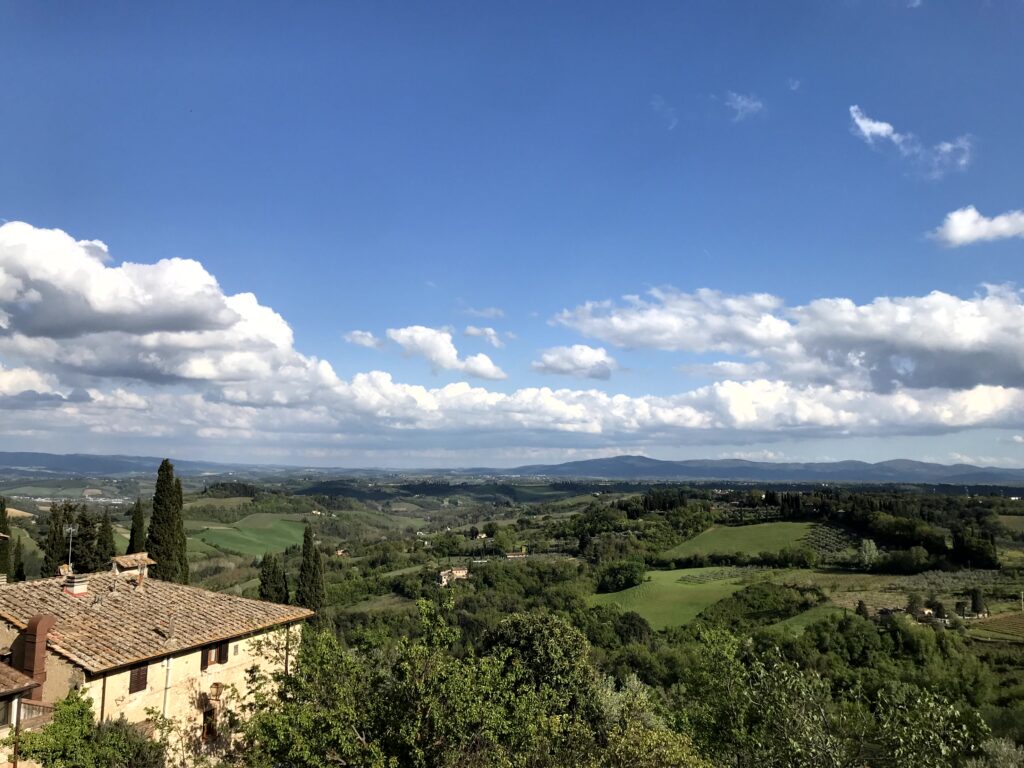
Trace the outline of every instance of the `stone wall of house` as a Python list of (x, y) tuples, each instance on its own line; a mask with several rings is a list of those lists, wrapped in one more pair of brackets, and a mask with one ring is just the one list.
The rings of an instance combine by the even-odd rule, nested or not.
[[(152, 661), (148, 665), (147, 684), (144, 690), (133, 693), (129, 691), (130, 669), (124, 669), (89, 681), (84, 688), (93, 701), (97, 717), (116, 720), (122, 713), (129, 722), (141, 722), (149, 719), (148, 711), (152, 710), (164, 717), (176, 720), (180, 726), (200, 730), (204, 709), (229, 706), (233, 687), (239, 696), (246, 692), (247, 671), (256, 664), (269, 672), (281, 662), (264, 653), (262, 646), (283, 644), (283, 630), (230, 641), (226, 663), (212, 664), (202, 670), (202, 651), (193, 651)], [(298, 638), (298, 629), (291, 628), (291, 651), (293, 655)], [(210, 695), (218, 683), (223, 691), (216, 702)]]

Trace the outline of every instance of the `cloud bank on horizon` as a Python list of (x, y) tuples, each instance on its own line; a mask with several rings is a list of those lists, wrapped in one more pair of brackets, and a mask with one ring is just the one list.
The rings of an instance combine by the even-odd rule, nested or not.
[[(388, 371), (374, 368), (343, 379), (325, 359), (299, 351), (287, 320), (250, 293), (227, 294), (200, 261), (176, 258), (149, 263), (116, 262), (101, 240), (77, 240), (63, 231), (12, 222), (0, 225), (0, 409), (7, 438), (45, 433), (74, 451), (91, 435), (263, 446), (269, 453), (294, 447), (325, 458), (349, 451), (416, 452), (443, 438), (471, 450), (614, 452), (621, 447), (741, 444), (784, 436), (919, 435), (987, 427), (1024, 430), (1024, 293), (1010, 285), (986, 285), (966, 298), (939, 291), (917, 296), (881, 296), (860, 305), (847, 297), (824, 297), (795, 306), (770, 293), (730, 294), (710, 288), (687, 293), (667, 286), (617, 300), (596, 299), (562, 310), (551, 324), (617, 350), (647, 349), (664, 358), (666, 370), (688, 362), (710, 381), (669, 394), (625, 394), (615, 390), (621, 367), (608, 348), (583, 343), (539, 349), (527, 371), (487, 356), (460, 352), (450, 329), (418, 325), (347, 333), (347, 341), (378, 353), (383, 367), (394, 353), (424, 360), (433, 369), (468, 378), (437, 386), (398, 380)], [(529, 372), (595, 382), (588, 386), (521, 386), (514, 382)], [(504, 352), (497, 330), (470, 326), (465, 333), (490, 345), (497, 356)]]

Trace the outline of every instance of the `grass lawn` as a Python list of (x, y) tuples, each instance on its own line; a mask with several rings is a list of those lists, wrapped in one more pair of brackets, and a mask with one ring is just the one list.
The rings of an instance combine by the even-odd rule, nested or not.
[(591, 599), (594, 605), (615, 605), (624, 611), (634, 611), (644, 618), (656, 629), (682, 625), (691, 621), (705, 608), (734, 593), (743, 586), (739, 576), (729, 569), (707, 568), (697, 568), (666, 571), (651, 571), (647, 573), (648, 580), (642, 584), (620, 592), (594, 595)]
[(257, 513), (246, 517), (234, 524), (207, 528), (199, 532), (192, 534), (191, 538), (215, 548), (248, 556), (255, 556), (270, 552), (280, 552), (292, 545), (302, 544), (305, 515), (284, 515), (268, 513)]
[(844, 614), (845, 608), (829, 603), (813, 607), (788, 619), (778, 622), (772, 626), (799, 635), (807, 626), (831, 615)]
[(788, 546), (797, 545), (810, 531), (814, 523), (794, 522), (773, 522), (731, 527), (721, 526), (713, 527), (663, 553), (666, 557), (683, 557), (700, 554), (730, 554), (738, 552), (755, 555), (761, 552), (777, 552)]

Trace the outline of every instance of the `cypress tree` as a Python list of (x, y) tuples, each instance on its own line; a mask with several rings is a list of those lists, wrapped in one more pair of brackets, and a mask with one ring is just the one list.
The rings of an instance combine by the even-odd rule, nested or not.
[(6, 538), (0, 537), (0, 573), (10, 576), (12, 573), (11, 552), (10, 529), (5, 497), (0, 497), (0, 534), (4, 534)]
[(145, 524), (142, 506), (141, 499), (137, 497), (132, 510), (130, 534), (126, 554), (131, 554), (143, 551), (146, 544)]
[(13, 562), (12, 566), (13, 570), (13, 581), (18, 582), (26, 581), (26, 574), (23, 556), (23, 542), (20, 535), (16, 541), (13, 553)]
[(321, 555), (314, 542), (312, 527), (307, 523), (304, 533), (302, 553), (302, 562), (296, 592), (295, 600), (296, 604), (316, 612), (321, 611), (326, 599)]
[(150, 567), (150, 573), (154, 578), (179, 583), (186, 583), (188, 578), (187, 561), (184, 551), (185, 538), (180, 506), (180, 487), (175, 481), (173, 466), (169, 460), (164, 459), (159, 467), (153, 501), (153, 508), (146, 540), (146, 550), (156, 564)]
[(289, 603), (290, 594), (289, 593), (289, 586), (287, 574), (284, 565), (284, 558), (283, 554), (278, 561), (277, 577), (278, 579), (278, 595), (279, 599), (275, 601), (282, 604)]
[(274, 554), (266, 553), (261, 564), (259, 593), (262, 600), (277, 603), (286, 603), (288, 599), (288, 593), (287, 582), (282, 563), (280, 558)]
[(49, 516), (47, 534), (44, 546), (42, 573), (43, 577), (51, 577), (57, 575), (59, 567), (66, 562), (67, 555), (64, 542), (65, 507), (69, 508), (69, 516), (73, 511), (75, 506), (67, 502), (52, 505)]
[(96, 560), (101, 568), (109, 564), (111, 560), (116, 554), (116, 549), (110, 516), (108, 511), (104, 511), (103, 515), (100, 521), (96, 541)]
[(74, 573), (90, 573), (98, 571), (100, 567), (97, 555), (97, 535), (95, 518), (82, 506), (74, 520), (76, 530), (71, 541), (72, 561)]
[(181, 575), (180, 583), (187, 584), (190, 578), (188, 557), (187, 556), (187, 539), (184, 528), (183, 521), (183, 492), (180, 478), (175, 477), (175, 486), (176, 526), (175, 532), (179, 565), (179, 572)]

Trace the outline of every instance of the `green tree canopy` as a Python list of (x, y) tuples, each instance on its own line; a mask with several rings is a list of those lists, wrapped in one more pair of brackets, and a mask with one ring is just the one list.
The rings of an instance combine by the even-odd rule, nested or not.
[[(107, 721), (99, 726), (95, 724), (91, 700), (83, 695), (78, 689), (73, 689), (66, 698), (56, 703), (52, 722), (39, 731), (22, 731), (17, 738), (20, 758), (36, 761), (46, 768), (161, 768), (165, 765), (164, 750), (160, 744), (147, 738), (122, 718), (116, 721)], [(9, 747), (13, 745), (15, 736), (11, 735), (3, 742)]]

